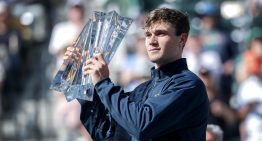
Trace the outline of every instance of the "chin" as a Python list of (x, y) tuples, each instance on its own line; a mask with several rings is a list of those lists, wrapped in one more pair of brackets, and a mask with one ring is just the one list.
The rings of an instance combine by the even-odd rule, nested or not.
[(149, 60), (155, 63), (156, 62), (158, 62), (161, 58), (158, 56), (149, 56)]
[(149, 57), (149, 60), (154, 63), (155, 63), (159, 60), (157, 58)]
[(150, 59), (151, 62), (157, 64), (161, 61), (158, 59)]

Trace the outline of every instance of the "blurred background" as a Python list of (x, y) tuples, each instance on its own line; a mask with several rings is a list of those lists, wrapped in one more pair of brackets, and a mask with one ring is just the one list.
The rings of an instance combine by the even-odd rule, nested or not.
[(130, 91), (139, 84), (150, 77), (150, 68), (154, 65), (148, 61), (144, 44), (144, 34), (142, 28), (144, 16), (148, 11), (158, 7), (164, 7), (175, 8), (186, 12), (189, 16), (191, 24), (190, 36), (184, 50), (183, 56), (187, 58), (189, 69), (201, 77), (206, 86), (210, 103), (209, 123), (217, 124), (224, 130), (224, 141), (262, 141), (262, 50), (262, 0), (132, 0), (0, 0), (0, 141), (91, 141), (89, 135), (85, 130), (79, 120), (79, 105), (77, 101), (67, 102), (62, 94), (49, 89), (50, 83), (63, 61), (62, 57), (66, 47), (74, 42), (76, 37), (82, 29), (87, 19), (91, 17), (93, 11), (97, 10), (107, 12), (111, 10), (117, 11), (120, 15), (130, 17), (134, 19), (133, 23), (110, 64), (110, 74), (113, 81), (122, 86), (126, 91)]

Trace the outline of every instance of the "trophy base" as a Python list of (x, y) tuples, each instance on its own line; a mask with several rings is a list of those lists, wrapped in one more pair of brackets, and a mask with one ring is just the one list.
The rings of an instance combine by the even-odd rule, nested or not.
[(66, 99), (68, 102), (76, 98), (79, 99), (81, 99), (89, 101), (93, 101), (94, 88), (93, 85), (71, 85), (67, 91), (65, 92), (64, 93), (66, 97)]

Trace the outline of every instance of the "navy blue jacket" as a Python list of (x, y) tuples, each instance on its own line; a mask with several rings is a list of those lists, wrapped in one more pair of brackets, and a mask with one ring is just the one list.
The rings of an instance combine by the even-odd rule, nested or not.
[(188, 70), (186, 62), (186, 59), (179, 59), (179, 60), (163, 66), (158, 69), (152, 69), (152, 79), (140, 85), (133, 91), (129, 93), (125, 93), (122, 88), (113, 84), (109, 78), (98, 82), (95, 86), (96, 93), (93, 102), (80, 100), (81, 108), (81, 121), (89, 132), (94, 140), (101, 140), (113, 137), (115, 141), (136, 141), (134, 140), (149, 141), (205, 141), (205, 134), (208, 115), (208, 100), (205, 87), (203, 83), (195, 74)]

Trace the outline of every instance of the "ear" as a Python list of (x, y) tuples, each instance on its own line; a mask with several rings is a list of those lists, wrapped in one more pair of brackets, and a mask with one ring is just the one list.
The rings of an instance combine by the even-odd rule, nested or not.
[(186, 33), (182, 33), (180, 36), (180, 43), (182, 47), (184, 47), (186, 43), (188, 36), (188, 34)]

